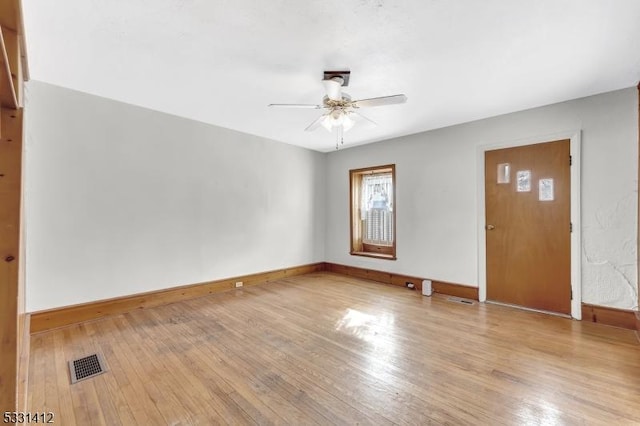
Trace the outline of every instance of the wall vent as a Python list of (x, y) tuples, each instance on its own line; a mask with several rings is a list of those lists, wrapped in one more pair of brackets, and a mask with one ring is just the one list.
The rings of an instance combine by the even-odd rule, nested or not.
[(80, 380), (84, 380), (103, 373), (107, 370), (102, 354), (97, 353), (75, 360), (69, 361), (69, 366), (71, 381), (72, 385)]
[(448, 297), (447, 300), (453, 302), (462, 304), (471, 305), (475, 304), (475, 302), (474, 300), (457, 297), (455, 297), (451, 296), (453, 297)]

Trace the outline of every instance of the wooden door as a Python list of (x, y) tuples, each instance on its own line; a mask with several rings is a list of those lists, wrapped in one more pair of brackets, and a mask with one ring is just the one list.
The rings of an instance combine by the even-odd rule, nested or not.
[(567, 314), (571, 313), (570, 252), (570, 140), (551, 142), (490, 151), (485, 152), (485, 185), (487, 280), (487, 299), (542, 310)]

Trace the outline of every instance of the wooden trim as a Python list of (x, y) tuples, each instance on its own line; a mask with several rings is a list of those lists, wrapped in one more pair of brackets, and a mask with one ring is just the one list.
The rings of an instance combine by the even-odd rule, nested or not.
[(11, 67), (12, 63), (17, 63), (18, 60), (9, 56), (17, 52), (8, 44), (15, 40), (17, 43), (17, 37), (12, 36), (16, 33), (12, 33), (8, 30), (0, 27), (0, 101), (3, 107), (6, 107), (14, 109), (18, 108), (18, 102), (14, 82), (13, 74)]
[[(325, 269), (328, 271), (343, 275), (356, 277), (358, 278), (370, 280), (387, 284), (402, 285), (404, 285), (404, 282), (401, 284), (399, 279), (395, 282), (391, 282), (394, 274), (386, 272), (349, 266), (331, 263), (326, 263)], [(417, 278), (413, 281), (408, 280), (416, 285), (421, 281)], [(399, 278), (400, 276), (396, 275)]]
[(373, 166), (355, 169), (351, 169), (349, 173), (364, 174), (369, 174), (386, 173), (390, 172), (395, 173), (395, 164), (386, 164), (388, 165)]
[(4, 40), (7, 56), (9, 68), (9, 75), (15, 96), (16, 108), (22, 107), (21, 91), (22, 71), (22, 66), (19, 37), (17, 32), (6, 28), (2, 28), (2, 36)]
[[(397, 233), (396, 226), (397, 221), (396, 196), (396, 181), (395, 164), (383, 165), (349, 170), (349, 189), (350, 239), (350, 248), (349, 253), (352, 255), (365, 256), (386, 259), (396, 260), (396, 237)], [(378, 173), (392, 173), (392, 198), (391, 202), (393, 207), (393, 243), (390, 247), (366, 244), (362, 240), (362, 229), (358, 214), (358, 210), (360, 194), (360, 190), (357, 191), (357, 197), (354, 197), (354, 181), (360, 182), (363, 175), (375, 174)]]
[[(349, 170), (349, 216), (350, 232), (349, 239), (350, 253), (352, 254), (358, 248), (360, 248), (359, 243), (356, 237), (355, 230), (354, 209), (356, 200), (354, 200), (354, 174)], [(358, 235), (360, 232), (358, 229)]]
[(22, 110), (2, 108), (0, 118), (2, 133), (0, 140), (0, 360), (0, 412), (17, 410), (17, 402), (18, 368), (20, 353), (24, 343), (21, 335), (23, 316), (21, 280), (19, 272), (23, 261), (20, 245), (22, 184), (22, 156), (23, 152), (22, 131)]
[[(388, 272), (331, 263), (326, 263), (326, 270), (332, 272), (345, 275), (403, 287), (408, 283), (413, 284), (415, 289), (421, 292), (422, 288), (422, 282), (425, 278), (410, 276)], [(434, 292), (449, 295), (470, 299), (478, 300), (478, 288), (465, 285), (432, 280), (432, 288)]]
[(160, 290), (75, 305), (56, 308), (32, 313), (30, 327), (32, 334), (83, 322), (128, 312), (138, 309), (144, 309), (224, 291), (235, 289), (235, 283), (241, 281), (245, 287), (293, 276), (325, 270), (324, 263), (317, 263), (253, 274), (176, 287)]
[[(28, 59), (27, 54), (24, 25), (22, 1), (18, 0), (11, 0), (17, 2), (17, 24), (18, 28), (14, 29), (18, 32), (20, 55), (20, 69), (21, 73), (20, 78), (20, 92), (22, 92), (25, 81), (29, 81), (30, 77)], [(21, 107), (24, 104), (20, 103)]]
[(635, 317), (635, 327), (639, 337), (640, 339), (640, 311), (637, 311), (634, 313)]
[[(27, 407), (29, 369), (30, 347), (30, 340), (29, 315), (26, 311), (26, 293), (25, 295), (26, 271), (25, 216), (25, 201), (24, 199), (25, 191), (21, 190), (20, 213), (19, 248), (20, 252), (18, 270), (18, 303), (17, 307), (18, 323), (18, 328), (17, 332), (18, 340), (18, 362), (17, 385), (17, 411), (26, 411)], [(22, 171), (21, 182), (25, 182), (25, 168), (22, 166)]]
[(29, 326), (30, 322), (30, 314), (22, 314), (22, 321), (24, 325), (22, 329), (21, 338), (22, 342), (19, 348), (18, 372), (17, 379), (17, 411), (27, 411), (28, 386), (30, 355), (30, 330)]
[[(637, 191), (640, 184), (640, 83), (639, 81), (637, 86), (638, 92), (637, 98), (638, 108), (638, 147), (638, 159), (637, 164), (638, 180), (636, 181)], [(638, 197), (637, 202), (638, 202), (637, 217), (637, 240), (636, 244), (637, 260), (637, 277), (640, 277), (640, 252), (637, 247), (640, 247), (640, 197)], [(638, 300), (638, 310), (640, 310), (640, 285), (638, 284), (638, 280), (636, 280)]]
[(23, 130), (23, 111), (17, 108), (22, 106), (23, 84), (27, 65), (26, 50), (24, 46), (24, 27), (20, 0), (1, 0), (0, 5), (0, 103), (2, 107), (0, 114), (0, 361), (0, 412), (11, 411), (26, 411), (30, 342), (28, 322), (28, 316), (25, 312), (24, 286), (25, 248), (23, 238), (24, 234), (23, 185), (24, 179), (23, 156), (24, 151)]
[[(10, 30), (17, 34), (19, 49), (19, 54), (16, 59), (19, 59), (22, 75), (18, 79), (21, 85), (22, 81), (29, 81), (29, 74), (25, 36), (23, 16), (23, 8), (20, 0), (0, 0), (0, 27)], [(22, 87), (18, 89), (21, 91)]]
[(466, 285), (459, 284), (440, 281), (432, 281), (432, 288), (434, 293), (438, 293), (464, 298), (466, 299), (479, 300), (479, 291), (478, 287), (474, 287)]
[(386, 257), (394, 257), (394, 246), (387, 246), (375, 244), (371, 244), (363, 243), (363, 253), (370, 253), (378, 255), (386, 255)]
[(350, 255), (367, 257), (374, 258), (390, 260), (397, 260), (397, 257), (392, 254), (387, 254), (371, 252), (365, 252), (351, 251)]
[(14, 31), (19, 31), (23, 26), (21, 10), (21, 2), (18, 0), (2, 0), (0, 3), (0, 26), (12, 29)]
[(637, 325), (636, 311), (615, 308), (582, 303), (582, 319), (585, 321), (589, 321), (606, 325), (628, 329), (635, 330)]

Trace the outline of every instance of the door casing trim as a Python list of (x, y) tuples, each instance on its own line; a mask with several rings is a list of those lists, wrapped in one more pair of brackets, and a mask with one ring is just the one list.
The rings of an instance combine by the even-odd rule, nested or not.
[(485, 197), (485, 152), (497, 149), (508, 148), (543, 143), (566, 139), (570, 139), (570, 154), (572, 158), (572, 165), (570, 169), (570, 214), (573, 231), (571, 235), (571, 254), (570, 258), (572, 296), (571, 305), (571, 317), (577, 320), (582, 320), (581, 304), (582, 300), (581, 291), (581, 237), (580, 204), (581, 129), (550, 134), (490, 144), (484, 144), (477, 147), (477, 213), (478, 221), (477, 225), (478, 239), (478, 274), (479, 302), (485, 302), (487, 293), (486, 270)]

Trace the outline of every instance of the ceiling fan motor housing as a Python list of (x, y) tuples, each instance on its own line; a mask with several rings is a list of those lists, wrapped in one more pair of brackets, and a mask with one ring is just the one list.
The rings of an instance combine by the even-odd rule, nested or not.
[(337, 77), (342, 79), (342, 85), (343, 87), (347, 87), (349, 85), (350, 71), (324, 71), (323, 81), (324, 80), (332, 80), (332, 79)]

